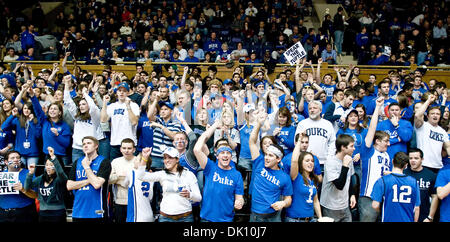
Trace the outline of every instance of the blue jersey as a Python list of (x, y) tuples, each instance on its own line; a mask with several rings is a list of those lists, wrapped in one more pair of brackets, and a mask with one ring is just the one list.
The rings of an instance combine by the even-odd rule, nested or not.
[(312, 181), (309, 181), (310, 184), (305, 184), (303, 177), (300, 173), (292, 183), (293, 189), (292, 201), (291, 206), (286, 209), (286, 216), (292, 218), (305, 218), (314, 216), (314, 198), (317, 194), (317, 190)]
[(292, 187), (292, 183), (290, 177), (282, 170), (273, 170), (269, 168), (265, 167), (264, 157), (265, 156), (261, 155), (253, 161), (253, 175), (255, 176), (253, 182), (254, 189), (252, 193), (252, 200), (251, 211), (258, 214), (265, 214), (277, 212), (270, 206), (275, 202), (280, 201), (280, 196), (292, 196), (293, 192)]
[[(440, 211), (440, 222), (450, 222), (450, 196), (448, 196), (441, 200)], [(446, 186), (450, 181), (450, 169), (445, 167), (438, 172), (435, 185), (436, 188)]]
[(200, 217), (211, 222), (233, 222), (234, 214), (234, 209), (235, 195), (243, 195), (244, 193), (243, 180), (240, 172), (233, 168), (226, 170), (220, 168), (217, 163), (209, 159), (204, 169), (205, 183), (203, 191), (202, 208), (200, 213)]
[(420, 206), (420, 192), (416, 180), (412, 177), (402, 174), (393, 173), (378, 179), (375, 184), (372, 191), (371, 198), (375, 201), (382, 203), (382, 222), (414, 222), (414, 208)]
[[(105, 179), (105, 182), (101, 188), (96, 189), (90, 184), (79, 189), (73, 191), (74, 197), (73, 212), (72, 217), (77, 218), (103, 218), (107, 212), (106, 194), (107, 190), (106, 188), (111, 168), (110, 162), (105, 160), (104, 157), (99, 155), (92, 162), (90, 166), (94, 174)], [(79, 158), (78, 161), (73, 164), (72, 170), (75, 168), (75, 173), (74, 175), (72, 171), (71, 181), (75, 176), (75, 181), (79, 181), (86, 180), (87, 178), (86, 172), (82, 165), (83, 157)], [(103, 172), (99, 172), (102, 163), (105, 163), (109, 169), (105, 169)]]

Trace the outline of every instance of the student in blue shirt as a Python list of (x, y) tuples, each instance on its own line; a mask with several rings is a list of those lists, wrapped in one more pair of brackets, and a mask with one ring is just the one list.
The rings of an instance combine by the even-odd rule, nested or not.
[(296, 127), (292, 125), (291, 114), (289, 110), (285, 107), (281, 107), (278, 112), (278, 114), (276, 117), (276, 121), (278, 125), (276, 125), (273, 131), (273, 136), (275, 136), (279, 145), (283, 148), (285, 154), (291, 153), (293, 151), (294, 145), (294, 138)]
[(206, 141), (210, 138), (214, 131), (221, 126), (221, 120), (216, 120), (213, 125), (208, 128), (198, 139), (198, 140), (194, 147), (194, 152), (200, 166), (204, 170), (205, 182), (202, 204), (200, 215), (203, 221), (218, 222), (232, 222), (234, 218), (234, 209), (238, 210), (242, 209), (244, 202), (243, 196), (244, 192), (244, 189), (242, 177), (240, 173), (232, 164), (232, 148), (228, 145), (220, 145), (216, 151), (217, 163), (209, 159), (203, 148), (206, 144)]
[(33, 105), (33, 108), (39, 123), (42, 127), (43, 153), (48, 155), (48, 146), (53, 147), (55, 153), (60, 161), (62, 161), (64, 165), (70, 165), (71, 161), (67, 155), (67, 149), (69, 148), (72, 137), (72, 132), (69, 126), (62, 120), (63, 114), (63, 108), (61, 104), (54, 103), (49, 105), (47, 115), (44, 113), (38, 99), (31, 90), (30, 94)]
[(280, 213), (282, 209), (290, 206), (292, 201), (292, 196), (293, 192), (292, 187), (292, 183), (290, 177), (280, 168), (279, 164), (283, 156), (283, 149), (278, 145), (276, 143), (269, 146), (262, 155), (260, 149), (256, 143), (258, 135), (262, 126), (268, 115), (264, 113), (260, 113), (258, 116), (257, 122), (251, 133), (249, 141), (249, 145), (253, 162), (253, 176), (254, 174), (253, 182), (254, 190), (253, 188), (252, 196), (250, 222), (281, 222), (281, 218)]
[(412, 137), (413, 129), (412, 123), (406, 120), (401, 119), (400, 112), (400, 105), (397, 102), (389, 104), (388, 109), (389, 119), (384, 120), (378, 124), (377, 129), (378, 130), (384, 131), (390, 135), (390, 145), (387, 150), (388, 153), (392, 161), (395, 154), (400, 151), (407, 152), (408, 144)]
[(308, 222), (313, 220), (315, 211), (318, 218), (322, 217), (321, 209), (317, 193), (317, 188), (319, 184), (319, 179), (314, 171), (315, 167), (314, 155), (309, 152), (301, 152), (301, 144), (299, 141), (294, 148), (291, 162), (290, 175), (293, 185), (292, 183), (293, 188), (292, 203), (290, 207), (286, 209), (286, 215), (285, 222)]
[(73, 191), (74, 199), (72, 218), (74, 222), (106, 222), (108, 217), (107, 200), (108, 182), (111, 171), (111, 163), (102, 156), (98, 155), (97, 151), (99, 143), (95, 137), (88, 136), (83, 138), (83, 151), (85, 155), (72, 164), (71, 170), (68, 176), (67, 187), (67, 191)]
[[(14, 130), (16, 133), (15, 138), (14, 149), (18, 151), (21, 155), (21, 160), (24, 165), (37, 164), (39, 159), (40, 149), (38, 145), (42, 135), (41, 130), (41, 126), (38, 121), (35, 115), (32, 103), (28, 102), (23, 105), (22, 112), (19, 114), (13, 110), (13, 114), (6, 119), (1, 126), (2, 132), (10, 132)], [(12, 135), (9, 137), (13, 137)]]
[(28, 222), (37, 222), (37, 215), (35, 203), (35, 198), (37, 198), (37, 193), (32, 190), (25, 190), (23, 186), (25, 183), (26, 177), (28, 173), (28, 170), (21, 167), (20, 161), (21, 159), (19, 151), (9, 151), (6, 155), (7, 168), (6, 172), (19, 172), (19, 182), (15, 183), (13, 186), (14, 189), (19, 191), (19, 194), (5, 194), (0, 196), (0, 223), (15, 222), (21, 223)]
[(374, 186), (371, 194), (372, 202), (372, 207), (378, 212), (382, 209), (382, 222), (417, 222), (419, 217), (420, 195), (420, 190), (415, 179), (402, 173), (408, 164), (409, 158), (407, 154), (403, 152), (398, 152), (394, 157), (393, 163), (394, 167), (391, 174), (382, 177), (377, 180)]
[(437, 174), (435, 186), (438, 198), (441, 200), (440, 211), (440, 222), (450, 222), (450, 195), (449, 197), (450, 191), (450, 172), (449, 165), (442, 167), (438, 174)]
[(343, 128), (339, 129), (336, 136), (338, 136), (341, 134), (346, 134), (351, 136), (355, 140), (354, 144), (355, 150), (352, 155), (355, 172), (360, 179), (362, 177), (361, 162), (361, 150), (365, 140), (368, 130), (365, 128), (363, 128), (359, 121), (358, 111), (354, 109), (347, 115), (345, 123)]

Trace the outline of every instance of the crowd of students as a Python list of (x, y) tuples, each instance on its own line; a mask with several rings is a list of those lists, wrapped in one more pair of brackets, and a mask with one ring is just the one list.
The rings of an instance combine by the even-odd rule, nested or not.
[[(67, 70), (68, 53), (60, 65), (56, 63), (48, 69), (34, 71), (29, 64), (19, 63), (12, 70), (2, 66), (0, 120), (1, 124), (0, 149), (4, 172), (19, 172), (19, 182), (13, 186), (20, 194), (0, 195), (0, 221), (65, 221), (69, 210), (74, 221), (152, 222), (209, 221), (213, 222), (250, 221), (274, 222), (279, 221), (299, 222), (322, 221), (449, 221), (449, 111), (448, 90), (445, 83), (431, 79), (421, 70), (392, 69), (382, 76), (370, 75), (367, 79), (360, 76), (360, 67), (335, 68), (336, 75), (321, 74), (322, 58), (316, 67), (304, 59), (297, 61), (294, 69), (285, 68), (271, 79), (263, 66), (254, 69), (254, 73), (244, 79), (242, 66), (237, 66), (225, 80), (219, 79), (215, 66), (210, 66), (206, 75), (199, 66), (169, 65), (166, 72), (147, 71), (137, 64), (135, 76), (113, 71), (107, 64), (101, 73), (80, 69), (75, 63), (73, 70)], [(247, 214), (251, 217), (243, 219), (237, 215)], [(39, 201), (39, 209), (37, 213), (35, 199)]]

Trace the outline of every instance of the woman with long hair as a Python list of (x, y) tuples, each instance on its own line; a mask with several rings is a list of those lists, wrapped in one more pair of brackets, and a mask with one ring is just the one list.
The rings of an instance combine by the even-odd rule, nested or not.
[(143, 152), (140, 164), (136, 172), (136, 178), (144, 182), (160, 182), (163, 192), (160, 208), (160, 213), (159, 222), (193, 222), (192, 207), (192, 203), (201, 201), (202, 197), (198, 186), (197, 179), (193, 173), (179, 164), (179, 153), (174, 147), (169, 147), (163, 151), (164, 159), (163, 157), (164, 165), (163, 170), (155, 172), (145, 172), (146, 165), (150, 152)]
[(67, 166), (71, 164), (71, 163), (67, 155), (67, 149), (69, 149), (70, 142), (72, 137), (72, 133), (70, 128), (67, 123), (63, 121), (63, 107), (61, 104), (55, 103), (50, 104), (47, 111), (47, 114), (44, 112), (37, 97), (34, 95), (34, 91), (31, 90), (29, 94), (30, 94), (33, 105), (33, 108), (37, 118), (39, 124), (42, 128), (42, 139), (43, 145), (42, 150), (44, 154), (48, 155), (48, 147), (51, 146), (54, 150), (55, 155), (57, 156), (59, 160), (63, 162)]
[(80, 98), (72, 99), (68, 85), (65, 85), (64, 96), (64, 104), (67, 108), (68, 111), (74, 119), (74, 123), (72, 149), (72, 162), (76, 162), (77, 160), (85, 155), (82, 149), (82, 139), (87, 136), (92, 136), (99, 140), (103, 140), (104, 136), (100, 126), (100, 108), (96, 105), (94, 101), (89, 95), (86, 86), (82, 90), (82, 97)]
[(67, 219), (65, 203), (65, 198), (67, 190), (66, 185), (67, 177), (60, 163), (54, 153), (54, 149), (50, 146), (46, 149), (48, 150), (49, 158), (46, 162), (44, 172), (43, 174), (33, 179), (35, 172), (35, 166), (33, 165), (29, 166), (29, 171), (24, 186), (25, 191), (30, 189), (40, 191), (38, 194), (38, 199), (40, 207), (38, 214), (39, 216), (39, 222), (67, 222)]
[(20, 114), (18, 108), (13, 109), (11, 115), (2, 123), (1, 128), (3, 132), (10, 131), (10, 132), (14, 130), (16, 132), (14, 145), (14, 149), (21, 154), (21, 162), (26, 166), (38, 163), (40, 151), (39, 148), (41, 132), (41, 128), (34, 112), (33, 106), (31, 102), (27, 102), (22, 105), (22, 110)]
[(355, 108), (356, 111), (358, 111), (358, 118), (359, 122), (363, 128), (368, 128), (368, 127), (370, 123), (370, 119), (367, 115), (366, 109), (364, 105), (365, 104), (357, 104)]
[(314, 173), (314, 157), (312, 153), (308, 152), (301, 152), (300, 146), (302, 142), (298, 142), (294, 149), (291, 162), (290, 176), (292, 181), (293, 189), (292, 203), (290, 207), (286, 209), (286, 215), (285, 222), (311, 222), (314, 218), (314, 212), (319, 219), (322, 217), (320, 205), (317, 192), (319, 183), (319, 178)]
[(291, 114), (290, 110), (285, 106), (278, 109), (278, 114), (275, 119), (275, 123), (272, 135), (277, 139), (278, 143), (284, 150), (285, 154), (291, 153), (294, 148), (294, 138), (296, 127), (292, 125), (292, 121)]
[(351, 136), (355, 140), (354, 144), (355, 150), (353, 153), (353, 164), (355, 169), (355, 173), (361, 178), (362, 173), (361, 166), (361, 161), (360, 159), (361, 155), (360, 150), (364, 144), (365, 146), (364, 141), (368, 131), (368, 129), (362, 126), (359, 121), (359, 112), (355, 109), (350, 111), (345, 120), (344, 127), (338, 130), (336, 137), (342, 134), (346, 134)]

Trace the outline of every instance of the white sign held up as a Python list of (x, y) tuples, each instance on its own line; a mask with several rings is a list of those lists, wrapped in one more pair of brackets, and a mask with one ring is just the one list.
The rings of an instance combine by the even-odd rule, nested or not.
[(19, 194), (19, 191), (14, 189), (13, 186), (14, 184), (19, 182), (19, 176), (18, 178), (19, 173), (17, 172), (0, 172), (0, 195), (13, 194)]
[(292, 46), (287, 50), (283, 53), (283, 54), (288, 62), (289, 62), (291, 66), (296, 64), (296, 61), (305, 57), (307, 53), (306, 52), (299, 40), (297, 43)]

